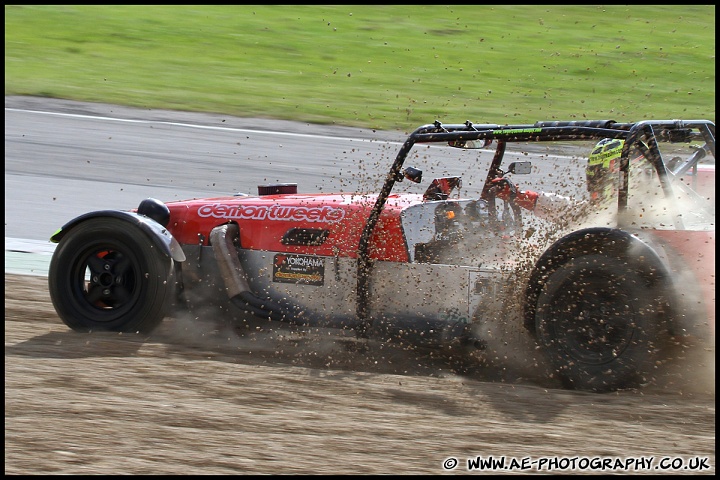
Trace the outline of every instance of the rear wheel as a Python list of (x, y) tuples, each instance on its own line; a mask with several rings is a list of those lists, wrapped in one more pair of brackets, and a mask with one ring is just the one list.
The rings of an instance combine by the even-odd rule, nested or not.
[(72, 229), (61, 241), (55, 251), (49, 267), (49, 290), (52, 302), (62, 321), (73, 330), (85, 331), (150, 332), (163, 320), (173, 298), (174, 286), (172, 260), (162, 253), (144, 233), (129, 223), (110, 218), (96, 218), (88, 220)]
[(567, 261), (551, 274), (539, 295), (536, 312), (536, 330), (539, 342), (544, 347), (555, 370), (567, 387), (601, 392), (636, 387), (647, 381), (658, 356), (658, 342), (662, 324), (658, 298), (653, 294), (654, 290), (641, 275), (619, 259), (602, 255), (586, 255)]

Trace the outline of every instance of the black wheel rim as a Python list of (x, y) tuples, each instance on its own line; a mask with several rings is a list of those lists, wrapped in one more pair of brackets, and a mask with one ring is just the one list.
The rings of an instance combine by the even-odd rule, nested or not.
[(78, 307), (92, 317), (101, 321), (109, 321), (127, 313), (137, 302), (140, 296), (141, 278), (141, 272), (138, 259), (129, 248), (121, 246), (108, 244), (100, 244), (87, 247), (77, 254), (71, 264), (69, 285), (71, 297)]

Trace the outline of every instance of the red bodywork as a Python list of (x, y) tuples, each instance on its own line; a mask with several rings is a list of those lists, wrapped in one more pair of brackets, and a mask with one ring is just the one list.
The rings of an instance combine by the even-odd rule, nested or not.
[[(689, 288), (696, 287), (700, 289), (702, 296), (709, 327), (713, 336), (715, 332), (715, 229), (711, 230), (653, 230), (653, 234), (667, 249), (669, 246), (669, 253), (676, 256), (681, 260), (682, 268), (689, 270), (693, 275), (693, 281), (695, 285), (683, 285)], [(699, 164), (696, 171), (689, 170), (679, 179), (713, 205), (715, 202), (715, 165)], [(673, 271), (678, 275), (682, 275), (681, 271)]]
[(681, 177), (682, 181), (714, 205), (715, 201), (715, 165), (698, 165), (697, 172), (693, 173), (691, 170)]
[(699, 288), (701, 293), (710, 330), (713, 336), (715, 331), (715, 231), (692, 231), (654, 230), (652, 235), (661, 240), (669, 254), (677, 256), (681, 263), (680, 270), (671, 272), (676, 275), (683, 275), (683, 269), (689, 270), (693, 275), (693, 285), (681, 276), (682, 287), (690, 289)]
[[(215, 226), (231, 222), (237, 223), (240, 228), (240, 245), (245, 249), (292, 253), (309, 253), (321, 256), (335, 256), (356, 258), (360, 238), (377, 195), (343, 194), (293, 194), (289, 195), (244, 196), (210, 198), (166, 203), (172, 214), (168, 229), (180, 244), (199, 245), (201, 234), (206, 246), (211, 231)], [(370, 240), (370, 256), (374, 259), (399, 262), (410, 261), (399, 215), (405, 207), (424, 201), (421, 194), (390, 195), (380, 217), (380, 221)], [(286, 233), (294, 228), (327, 230), (329, 234), (323, 244), (315, 246), (282, 244), (281, 240)]]

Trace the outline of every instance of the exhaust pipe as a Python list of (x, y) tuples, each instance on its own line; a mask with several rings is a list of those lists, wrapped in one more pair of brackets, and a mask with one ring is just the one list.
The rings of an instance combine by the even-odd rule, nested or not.
[(231, 303), (244, 311), (266, 319), (290, 321), (286, 318), (290, 312), (286, 311), (269, 301), (263, 301), (252, 293), (246, 274), (240, 263), (233, 240), (238, 237), (239, 233), (237, 224), (226, 224), (214, 228), (210, 234), (210, 240), (215, 257)]

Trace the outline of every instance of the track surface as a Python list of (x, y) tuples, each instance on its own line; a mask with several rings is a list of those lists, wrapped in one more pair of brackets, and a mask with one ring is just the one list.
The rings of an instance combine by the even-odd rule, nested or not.
[[(692, 367), (665, 372), (656, 385), (640, 390), (601, 395), (561, 390), (551, 382), (522, 377), (515, 372), (477, 372), (463, 377), (453, 373), (442, 363), (401, 350), (369, 344), (365, 351), (330, 338), (305, 336), (286, 331), (270, 331), (242, 336), (223, 322), (168, 318), (152, 337), (105, 334), (78, 334), (67, 329), (54, 314), (44, 277), (5, 275), (5, 474), (441, 474), (444, 460), (454, 456), (460, 464), (450, 472), (467, 473), (467, 460), (477, 457), (549, 459), (653, 457), (653, 469), (628, 470), (632, 473), (669, 473), (655, 468), (662, 458), (706, 459), (704, 473), (715, 473), (715, 410), (714, 359), (692, 359)], [(619, 473), (625, 470), (598, 471), (559, 469), (559, 463), (553, 473)], [(680, 470), (673, 473), (701, 473), (695, 470)]]

